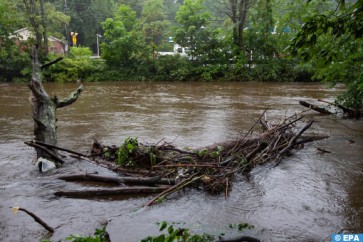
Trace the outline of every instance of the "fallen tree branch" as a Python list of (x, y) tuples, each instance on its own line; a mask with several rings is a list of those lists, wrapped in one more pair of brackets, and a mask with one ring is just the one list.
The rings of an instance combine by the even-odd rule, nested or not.
[[(236, 139), (213, 144), (209, 146), (196, 149), (192, 152), (188, 151), (179, 150), (169, 143), (154, 145), (144, 145), (138, 142), (132, 153), (129, 153), (127, 159), (132, 166), (125, 164), (119, 165), (119, 147), (126, 146), (128, 141), (121, 145), (104, 145), (96, 141), (94, 142), (91, 152), (92, 155), (87, 157), (78, 157), (92, 162), (123, 174), (123, 176), (138, 176), (144, 179), (152, 179), (152, 177), (161, 177), (165, 178), (166, 184), (171, 185), (170, 179), (175, 179), (180, 176), (185, 177), (190, 176), (178, 184), (163, 191), (145, 206), (149, 206), (162, 198), (170, 195), (193, 182), (199, 187), (202, 187), (204, 191), (214, 194), (218, 194), (224, 192), (227, 196), (232, 186), (232, 182), (235, 176), (240, 172), (245, 174), (257, 165), (272, 162), (278, 164), (285, 154), (298, 145), (320, 139), (323, 137), (310, 136), (306, 137), (301, 135), (312, 125), (313, 121), (306, 122), (300, 121), (305, 117), (295, 114), (275, 123), (268, 123), (265, 117), (265, 127), (269, 130), (263, 133), (255, 134), (257, 121), (247, 133)], [(260, 120), (265, 115), (266, 109), (259, 119)], [(191, 176), (189, 174), (199, 174)]]
[(55, 155), (50, 151), (46, 148), (42, 146), (37, 144), (33, 141), (29, 141), (31, 142), (23, 142), (29, 146), (33, 147), (37, 149), (39, 149), (43, 151), (48, 154), (51, 158), (58, 162), (63, 164), (64, 162), (65, 164), (65, 161), (61, 159), (61, 158), (56, 155)]
[(58, 179), (68, 181), (88, 181), (101, 182), (114, 184), (119, 185), (123, 184), (144, 185), (152, 185), (159, 184), (170, 185), (175, 184), (175, 180), (173, 179), (169, 179), (158, 177), (149, 177), (145, 178), (139, 177), (109, 177), (90, 174), (83, 174), (81, 175), (70, 175), (62, 176), (58, 177)]
[(177, 191), (195, 181), (203, 177), (204, 175), (198, 177), (194, 177), (198, 174), (193, 174), (193, 175), (174, 186), (162, 192), (152, 200), (144, 206), (150, 206), (154, 204), (159, 198), (168, 196), (169, 195)]
[(302, 100), (301, 101), (300, 99), (299, 104), (303, 106), (311, 109), (320, 113), (325, 114), (329, 114), (327, 115), (334, 114), (329, 111), (323, 108), (317, 107), (319, 106), (314, 105)]
[(42, 69), (46, 68), (54, 64), (55, 64), (63, 59), (63, 57), (60, 57), (54, 60), (49, 62), (42, 65), (41, 68)]
[(100, 197), (107, 196), (128, 195), (135, 195), (159, 193), (164, 191), (170, 187), (122, 187), (124, 188), (110, 189), (86, 190), (79, 190), (59, 191), (54, 193), (54, 195), (59, 196), (71, 197), (76, 198), (81, 198)]
[(315, 122), (313, 120), (309, 120), (307, 124), (291, 139), (286, 147), (280, 151), (279, 152), (276, 158), (277, 161), (275, 165), (273, 166), (275, 167), (279, 164), (284, 154), (286, 153), (294, 147), (298, 138)]
[(173, 165), (158, 165), (151, 167), (154, 168), (175, 168), (188, 167), (192, 167), (209, 168), (215, 168), (220, 169), (220, 168), (224, 169), (225, 167), (218, 166), (217, 164), (175, 164)]
[(53, 145), (37, 141), (32, 141), (36, 144), (49, 148), (51, 148), (67, 152), (73, 154), (80, 156), (87, 157), (87, 156), (81, 153), (68, 149)]
[(339, 104), (332, 103), (321, 99), (318, 99), (318, 101), (326, 103), (333, 106), (337, 107), (342, 110), (344, 114), (348, 114), (349, 117), (354, 117), (356, 113), (357, 112), (355, 112), (351, 109), (345, 107)]
[(21, 207), (17, 208), (13, 207), (12, 209), (16, 210), (14, 211), (18, 210), (22, 211), (26, 213), (30, 216), (38, 223), (41, 225), (47, 230), (52, 233), (54, 232), (54, 229), (41, 219), (33, 213), (24, 208), (19, 208)]

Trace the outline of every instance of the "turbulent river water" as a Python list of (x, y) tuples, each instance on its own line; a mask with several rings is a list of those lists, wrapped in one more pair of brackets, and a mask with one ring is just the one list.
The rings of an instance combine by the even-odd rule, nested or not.
[[(56, 180), (57, 175), (98, 171), (102, 175), (115, 175), (111, 172), (88, 162), (70, 159), (61, 169), (41, 174), (33, 164), (34, 150), (25, 145), (24, 141), (31, 140), (33, 125), (28, 101), (29, 91), (25, 84), (0, 84), (0, 241), (38, 241), (46, 237), (55, 242), (71, 234), (90, 235), (106, 221), (110, 221), (107, 228), (113, 242), (139, 241), (149, 235), (159, 234), (157, 222), (166, 221), (190, 228), (193, 232), (217, 235), (224, 233), (226, 238), (245, 234), (259, 238), (263, 241), (331, 241), (331, 233), (346, 232), (363, 233), (363, 120), (350, 120), (311, 113), (316, 121), (308, 133), (329, 135), (328, 139), (310, 143), (282, 161), (276, 168), (266, 165), (254, 168), (248, 180), (243, 177), (235, 180), (230, 197), (208, 195), (200, 191), (184, 191), (158, 205), (147, 208), (143, 207), (154, 196), (118, 199), (90, 200), (54, 197), (53, 193), (60, 190), (79, 188), (83, 185)], [(141, 143), (156, 143), (163, 139), (179, 147), (200, 147), (237, 137), (247, 132), (267, 107), (267, 119), (277, 120), (305, 109), (298, 104), (299, 100), (314, 102), (319, 98), (331, 101), (336, 94), (340, 92), (340, 88), (328, 89), (321, 84), (311, 83), (146, 83), (119, 82), (115, 83), (86, 83), (84, 92), (79, 100), (71, 106), (58, 110), (58, 130), (59, 146), (86, 153), (95, 139), (107, 144), (121, 145), (126, 137), (137, 137)], [(55, 228), (55, 233), (51, 235), (25, 213), (12, 214), (12, 206), (20, 206), (33, 212)], [(61, 98), (77, 88), (77, 84), (45, 84), (49, 95), (55, 93)], [(229, 227), (229, 224), (248, 223), (254, 225), (253, 229), (241, 232)], [(319, 153), (317, 148), (325, 149), (332, 153)]]

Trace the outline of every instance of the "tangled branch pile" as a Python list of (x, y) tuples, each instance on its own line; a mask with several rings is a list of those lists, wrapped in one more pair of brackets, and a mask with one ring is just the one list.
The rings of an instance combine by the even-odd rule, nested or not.
[[(170, 182), (170, 184), (177, 184), (172, 187), (167, 187), (160, 196), (165, 196), (183, 187), (190, 185), (198, 187), (212, 194), (218, 194), (223, 192), (227, 195), (231, 189), (233, 178), (238, 174), (247, 173), (254, 167), (259, 164), (270, 163), (277, 165), (285, 155), (286, 155), (293, 149), (306, 143), (323, 138), (314, 136), (301, 136), (313, 124), (313, 120), (304, 120), (302, 116), (298, 117), (297, 115), (287, 118), (276, 124), (271, 124), (264, 119), (262, 115), (256, 123), (251, 128), (246, 135), (238, 139), (216, 144), (210, 146), (192, 150), (192, 149), (181, 150), (169, 143), (165, 142), (152, 145), (146, 145), (139, 143), (136, 138), (127, 138), (121, 146), (107, 146), (95, 141), (91, 151), (91, 158), (113, 170), (128, 176), (148, 178), (151, 179), (157, 177), (161, 180)], [(262, 130), (259, 135), (255, 135), (258, 129), (261, 130), (260, 126), (262, 126)], [(156, 183), (151, 183), (152, 186), (161, 186)]]

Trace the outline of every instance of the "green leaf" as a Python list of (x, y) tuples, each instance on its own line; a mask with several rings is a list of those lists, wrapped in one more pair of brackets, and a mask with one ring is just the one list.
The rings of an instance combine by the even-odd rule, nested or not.
[(166, 221), (164, 221), (160, 223), (160, 227), (159, 231), (163, 231), (167, 226), (168, 225)]

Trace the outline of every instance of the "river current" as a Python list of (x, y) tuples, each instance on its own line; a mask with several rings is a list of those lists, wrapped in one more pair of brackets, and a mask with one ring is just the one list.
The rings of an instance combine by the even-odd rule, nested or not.
[[(81, 184), (69, 183), (56, 179), (59, 175), (89, 172), (97, 172), (102, 175), (115, 175), (110, 171), (88, 162), (71, 159), (61, 168), (47, 173), (39, 173), (33, 164), (34, 150), (23, 143), (32, 139), (33, 123), (28, 99), (29, 90), (26, 84), (0, 83), (0, 241), (39, 241), (45, 238), (57, 241), (71, 234), (90, 235), (106, 221), (110, 221), (107, 228), (113, 242), (139, 241), (149, 235), (159, 234), (157, 222), (168, 221), (176, 226), (189, 227), (193, 233), (224, 234), (226, 239), (244, 234), (259, 238), (263, 241), (331, 241), (331, 234), (340, 232), (363, 233), (363, 121), (343, 119), (339, 117), (325, 116), (309, 111), (316, 121), (308, 133), (330, 135), (327, 139), (306, 144), (303, 149), (295, 150), (292, 156), (286, 158), (276, 167), (265, 165), (254, 168), (249, 179), (242, 177), (235, 181), (229, 197), (208, 195), (200, 191), (188, 190), (179, 193), (159, 204), (147, 208), (143, 207), (154, 196), (119, 199), (88, 200), (55, 197), (52, 193), (64, 189), (81, 188)], [(112, 83), (84, 83), (85, 89), (78, 101), (71, 106), (58, 110), (58, 146), (87, 153), (95, 138), (105, 144), (121, 145), (127, 137), (137, 137), (140, 143), (170, 142), (179, 147), (201, 147), (237, 137), (247, 132), (267, 107), (267, 119), (276, 121), (306, 109), (297, 102), (303, 100), (319, 104), (317, 98), (330, 101), (340, 92), (340, 88), (327, 89), (323, 84), (310, 83), (153, 83), (116, 82)], [(52, 236), (25, 213), (12, 214), (12, 206), (20, 206), (33, 212), (56, 229)], [(44, 84), (49, 94), (64, 97), (77, 88), (77, 83), (67, 84)], [(249, 223), (255, 228), (241, 232), (228, 225)], [(320, 153), (317, 148), (326, 150), (332, 153)]]

